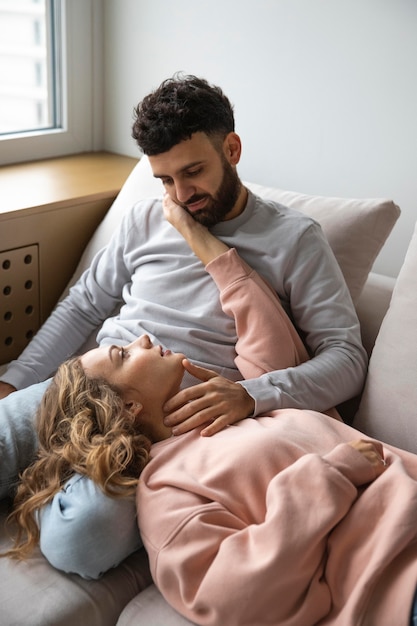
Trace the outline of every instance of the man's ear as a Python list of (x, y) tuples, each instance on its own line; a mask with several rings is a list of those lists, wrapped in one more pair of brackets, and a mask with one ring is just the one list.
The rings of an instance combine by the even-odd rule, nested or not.
[(235, 166), (239, 163), (241, 155), (241, 151), (242, 147), (240, 137), (234, 132), (230, 132), (226, 137), (224, 141), (223, 146), (224, 152), (227, 159), (231, 165)]

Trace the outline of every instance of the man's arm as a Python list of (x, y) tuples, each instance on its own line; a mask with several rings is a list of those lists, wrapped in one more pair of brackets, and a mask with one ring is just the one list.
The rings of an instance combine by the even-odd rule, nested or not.
[[(342, 274), (328, 243), (318, 225), (311, 221), (308, 226), (302, 228), (302, 233), (295, 236), (293, 231), (288, 231), (289, 241), (272, 254), (269, 270), (273, 272), (276, 263), (275, 255), (280, 258), (277, 265), (281, 269), (275, 277), (272, 272), (270, 279), (277, 291), (287, 294), (293, 318), (303, 334), (303, 338), (310, 351), (311, 359), (293, 367), (276, 369), (266, 374), (240, 382), (255, 401), (254, 416), (280, 408), (308, 408), (319, 411), (327, 411), (336, 405), (360, 393), (365, 377), (367, 365), (367, 356), (361, 342), (359, 322)], [(198, 424), (198, 417), (192, 414), (192, 397), (181, 392), (164, 407), (169, 414), (167, 418), (170, 425), (177, 424), (178, 432), (184, 432)], [(271, 341), (270, 353), (281, 350), (278, 342)], [(216, 402), (227, 403), (227, 397), (218, 395)], [(191, 392), (201, 396), (201, 391), (195, 388)], [(252, 259), (254, 267), (259, 255)], [(252, 305), (255, 309), (258, 303), (255, 299)], [(271, 246), (277, 245), (270, 241)]]
[(360, 393), (365, 379), (368, 359), (361, 340), (360, 324), (341, 270), (319, 225), (311, 223), (298, 238), (290, 242), (285, 257), (285, 277), (281, 288), (287, 297), (293, 321), (300, 332), (311, 356), (310, 360), (295, 367), (274, 371), (265, 376), (241, 382), (256, 401), (255, 414), (267, 412), (276, 408), (307, 408), (319, 411), (324, 411)]

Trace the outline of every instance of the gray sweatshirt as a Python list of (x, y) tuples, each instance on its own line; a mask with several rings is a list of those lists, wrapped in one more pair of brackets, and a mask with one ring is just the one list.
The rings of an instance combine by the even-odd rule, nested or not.
[[(98, 328), (97, 341), (100, 345), (125, 345), (144, 333), (148, 333), (152, 341), (172, 350), (183, 352), (192, 361), (236, 381), (242, 378), (234, 363), (236, 336), (234, 321), (222, 312), (217, 286), (182, 237), (164, 218), (160, 199), (149, 199), (138, 203), (127, 213), (108, 245), (95, 256), (90, 267), (72, 288), (68, 296), (59, 304), (18, 360), (12, 362), (2, 379), (20, 389), (49, 377), (61, 362), (78, 351), (92, 331)], [(242, 383), (256, 402), (255, 414), (285, 407), (306, 408), (324, 411), (359, 393), (362, 387), (367, 363), (366, 353), (361, 343), (359, 323), (341, 271), (319, 225), (309, 217), (271, 201), (266, 201), (249, 192), (246, 208), (237, 218), (217, 224), (211, 231), (241, 255), (276, 291), (314, 358), (294, 368), (279, 370)], [(197, 380), (185, 377), (185, 385), (194, 384)], [(271, 345), (271, 350), (279, 350), (279, 345)]]

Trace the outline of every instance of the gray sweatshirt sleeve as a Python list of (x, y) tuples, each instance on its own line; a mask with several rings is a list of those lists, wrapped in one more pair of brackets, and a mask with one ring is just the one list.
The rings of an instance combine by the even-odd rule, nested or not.
[[(295, 367), (274, 371), (241, 383), (255, 400), (255, 415), (279, 408), (298, 408), (325, 411), (350, 398), (359, 394), (363, 386), (368, 360), (361, 341), (360, 327), (356, 312), (343, 276), (331, 250), (320, 228), (313, 223), (303, 234), (297, 243), (298, 249), (288, 256), (284, 288), (286, 292), (294, 323), (303, 337), (312, 359)], [(270, 349), (280, 349), (277, 344)]]

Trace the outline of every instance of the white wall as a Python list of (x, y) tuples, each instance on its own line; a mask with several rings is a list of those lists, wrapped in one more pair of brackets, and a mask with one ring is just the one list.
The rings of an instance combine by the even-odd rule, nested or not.
[(105, 44), (105, 149), (137, 157), (138, 151), (130, 135), (132, 109), (145, 94), (176, 71), (197, 74), (221, 86), (235, 105), (237, 130), (243, 141), (244, 151), (239, 170), (241, 178), (312, 194), (351, 196), (380, 196), (393, 198), (401, 207), (402, 215), (373, 269), (395, 276), (400, 268), (417, 216), (417, 1), (408, 0), (104, 0)]

